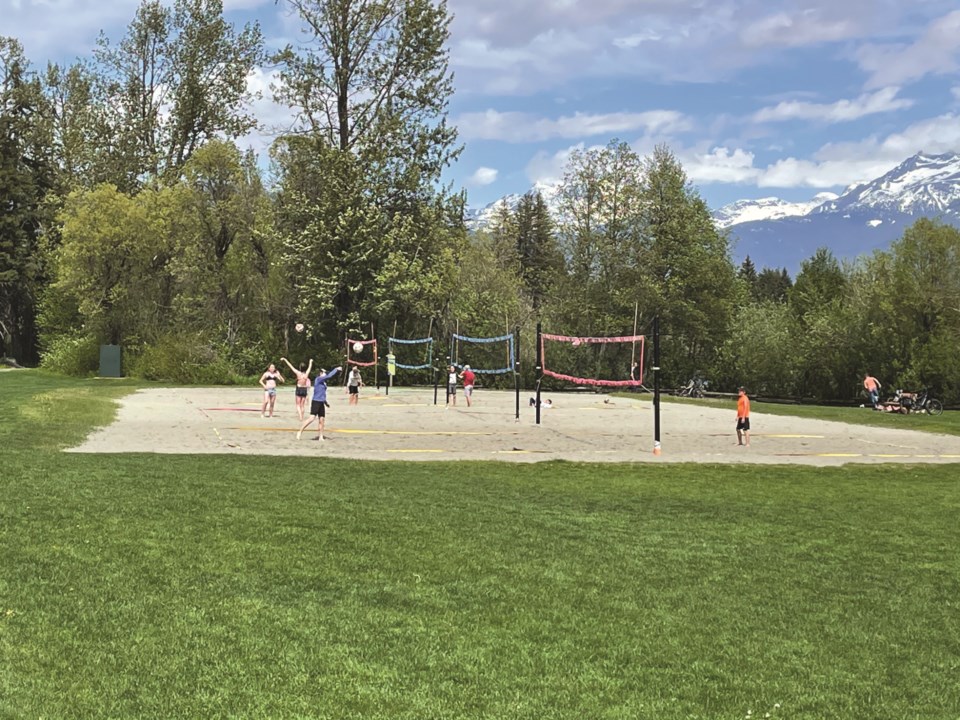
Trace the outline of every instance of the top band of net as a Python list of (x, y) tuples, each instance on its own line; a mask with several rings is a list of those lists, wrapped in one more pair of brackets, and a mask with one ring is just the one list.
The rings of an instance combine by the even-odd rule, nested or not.
[(429, 360), (426, 364), (413, 365), (396, 362), (394, 363), (397, 368), (408, 370), (419, 370), (432, 368), (432, 349), (433, 337), (417, 339), (404, 339), (388, 337), (388, 347), (393, 344), (407, 345), (424, 344), (430, 344)]
[(514, 335), (510, 334), (495, 337), (483, 338), (478, 338), (465, 336), (454, 333), (452, 337), (456, 340), (461, 340), (466, 342), (479, 343), (491, 343), (507, 341), (509, 340), (512, 346)]
[[(361, 367), (371, 367), (377, 365), (378, 361), (377, 350), (377, 340), (375, 339), (366, 340), (352, 339), (348, 338), (348, 354), (347, 363)], [(349, 348), (358, 343), (365, 345), (373, 345), (373, 350), (374, 358), (372, 362), (363, 362), (354, 360), (349, 358)]]
[[(465, 342), (486, 344), (500, 342), (509, 342), (509, 350), (508, 350), (510, 366), (509, 367), (494, 369), (485, 369), (471, 368), (475, 374), (481, 375), (486, 374), (492, 375), (497, 374), (503, 374), (514, 372), (514, 367), (516, 363), (514, 336), (512, 333), (500, 336), (488, 338), (475, 338), (461, 335), (454, 333), (452, 339)], [(454, 367), (462, 369), (465, 365), (453, 362)]]
[[(602, 387), (641, 387), (643, 380), (643, 351), (645, 339), (644, 335), (609, 337), (586, 337), (570, 336), (541, 333), (541, 370), (543, 375), (575, 384)], [(635, 380), (607, 380), (577, 377), (554, 372), (547, 369), (544, 344), (546, 340), (570, 343), (576, 346), (596, 344), (640, 342), (639, 363), (639, 378)]]

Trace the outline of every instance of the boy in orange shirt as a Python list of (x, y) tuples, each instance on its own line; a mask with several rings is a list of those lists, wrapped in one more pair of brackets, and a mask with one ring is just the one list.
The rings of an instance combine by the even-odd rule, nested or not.
[(745, 390), (742, 386), (738, 388), (739, 395), (738, 399), (737, 422), (736, 428), (738, 439), (738, 445), (750, 446), (750, 421), (749, 417), (750, 413), (750, 402)]

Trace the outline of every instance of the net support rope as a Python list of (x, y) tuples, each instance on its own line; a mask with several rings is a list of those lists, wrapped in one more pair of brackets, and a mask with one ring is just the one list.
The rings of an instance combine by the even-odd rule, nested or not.
[(388, 339), (388, 352), (392, 355), (392, 344), (407, 345), (428, 344), (428, 359), (425, 364), (413, 365), (395, 362), (397, 368), (409, 370), (416, 370), (429, 369), (433, 367), (433, 337), (417, 339), (405, 339), (390, 337)]
[[(609, 337), (581, 337), (541, 333), (541, 370), (543, 375), (580, 385), (584, 385), (604, 387), (642, 387), (643, 377), (643, 364), (645, 335)], [(547, 340), (568, 343), (576, 347), (584, 345), (640, 342), (639, 361), (639, 378), (635, 380), (606, 380), (576, 377), (555, 372), (546, 368), (546, 360), (545, 345)]]
[[(459, 341), (471, 343), (486, 344), (501, 342), (508, 342), (509, 367), (494, 369), (480, 369), (471, 367), (474, 373), (479, 374), (506, 374), (514, 371), (516, 358), (515, 353), (515, 341), (513, 333), (495, 337), (483, 338), (477, 338), (461, 335), (454, 333), (452, 336), (455, 341)], [(452, 364), (458, 368), (463, 368), (463, 364), (453, 362)]]
[[(353, 339), (347, 338), (347, 344), (348, 352), (347, 359), (347, 363), (361, 367), (370, 367), (378, 365), (377, 339), (364, 340)], [(365, 346), (373, 344), (373, 362), (364, 362), (350, 359), (349, 354), (351, 348), (358, 343)]]

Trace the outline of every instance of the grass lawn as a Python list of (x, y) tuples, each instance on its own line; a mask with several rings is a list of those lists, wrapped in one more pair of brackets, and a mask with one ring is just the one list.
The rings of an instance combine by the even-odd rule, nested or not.
[(814, 468), (722, 466), (452, 463), (371, 463), (304, 458), (64, 454), (60, 450), (112, 416), (112, 400), (130, 385), (66, 379), (31, 371), (0, 373), (0, 718), (747, 718), (824, 718), (955, 719), (960, 717), (960, 467), (952, 466)]
[[(848, 407), (831, 407), (812, 405), (773, 403), (764, 403), (751, 398), (751, 412), (778, 415), (802, 417), (864, 425), (902, 429), (953, 435), (960, 435), (960, 412), (946, 410), (941, 416), (932, 416), (924, 414), (915, 414), (903, 415), (895, 413), (883, 413), (875, 411), (870, 408)], [(665, 403), (687, 403), (736, 410), (736, 397), (727, 400), (712, 398), (698, 399), (682, 398), (663, 395), (661, 400)], [(641, 395), (641, 399), (652, 400), (652, 395)], [(636, 399), (637, 395), (620, 394)]]

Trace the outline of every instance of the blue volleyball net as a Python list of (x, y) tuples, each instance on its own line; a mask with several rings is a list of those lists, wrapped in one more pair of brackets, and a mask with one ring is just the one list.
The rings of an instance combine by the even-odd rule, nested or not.
[(431, 369), (433, 365), (433, 338), (407, 339), (388, 337), (388, 352), (396, 358), (395, 365), (398, 369), (411, 370), (410, 371)]
[(454, 333), (452, 337), (451, 349), (454, 365), (461, 369), (469, 364), (474, 373), (482, 375), (498, 375), (514, 372), (516, 359), (515, 337), (513, 333), (495, 337), (479, 338), (462, 335)]

